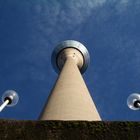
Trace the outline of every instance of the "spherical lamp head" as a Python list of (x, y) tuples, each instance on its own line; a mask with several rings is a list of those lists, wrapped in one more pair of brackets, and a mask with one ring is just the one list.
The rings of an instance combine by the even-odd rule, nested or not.
[(127, 99), (127, 104), (130, 109), (135, 110), (139, 110), (140, 108), (140, 94), (136, 93), (134, 93), (130, 95)]
[(16, 105), (18, 103), (19, 99), (19, 97), (17, 93), (15, 92), (17, 91), (12, 90), (9, 90), (5, 91), (2, 97), (2, 102), (6, 101), (4, 100), (9, 100), (9, 102), (7, 106), (11, 107)]

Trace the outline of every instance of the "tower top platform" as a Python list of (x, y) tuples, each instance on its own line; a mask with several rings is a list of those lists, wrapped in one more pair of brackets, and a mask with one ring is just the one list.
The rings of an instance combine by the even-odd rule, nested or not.
[(90, 56), (88, 51), (86, 47), (81, 43), (77, 41), (73, 40), (68, 40), (64, 41), (57, 45), (52, 54), (52, 59), (51, 57), (52, 63), (52, 64), (56, 72), (59, 73), (60, 69), (58, 65), (58, 58), (61, 52), (68, 48), (73, 48), (77, 50), (82, 54), (83, 58), (83, 65), (80, 69), (80, 72), (83, 73), (85, 72), (89, 64), (90, 60)]

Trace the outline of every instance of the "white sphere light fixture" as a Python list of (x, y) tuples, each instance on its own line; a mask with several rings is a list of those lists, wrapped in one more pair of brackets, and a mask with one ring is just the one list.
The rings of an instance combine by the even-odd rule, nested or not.
[(129, 95), (127, 99), (127, 104), (130, 109), (135, 110), (139, 110), (140, 108), (140, 94), (136, 93), (132, 93), (134, 94)]
[(19, 97), (17, 93), (15, 92), (17, 91), (12, 90), (8, 90), (4, 92), (2, 97), (2, 101), (3, 103), (0, 107), (0, 113), (7, 105), (7, 107), (11, 107), (16, 105), (18, 103), (19, 99)]

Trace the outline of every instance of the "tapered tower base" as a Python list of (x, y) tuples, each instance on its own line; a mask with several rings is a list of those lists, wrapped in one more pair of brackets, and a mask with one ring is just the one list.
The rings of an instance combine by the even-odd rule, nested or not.
[[(88, 52), (84, 46), (80, 43), (76, 41), (73, 41), (69, 40), (71, 41), (66, 41), (60, 44), (59, 46), (59, 50), (57, 53), (55, 64), (55, 69), (57, 65), (57, 70), (60, 70), (60, 73), (55, 85), (45, 106), (41, 116), (40, 119), (43, 120), (86, 120), (90, 121), (97, 120), (101, 120), (91, 97), (84, 81), (81, 75), (80, 71), (84, 72), (87, 67), (89, 61), (89, 57), (87, 59), (86, 56), (88, 56)], [(83, 50), (86, 50), (86, 54), (82, 53)]]

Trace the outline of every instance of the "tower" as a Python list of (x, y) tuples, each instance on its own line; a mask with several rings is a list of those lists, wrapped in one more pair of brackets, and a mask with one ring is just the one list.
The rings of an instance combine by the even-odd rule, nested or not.
[(59, 75), (57, 80), (45, 105), (41, 115), (40, 116), (40, 120), (86, 120), (90, 121), (97, 120), (101, 120), (101, 119), (97, 111), (94, 103), (91, 97), (84, 81), (81, 74), (85, 72), (89, 63), (90, 59), (88, 51), (85, 46), (80, 43), (80, 42), (72, 40), (68, 40), (61, 43), (57, 46), (53, 52), (52, 57), (52, 64), (54, 68), (58, 73)]

